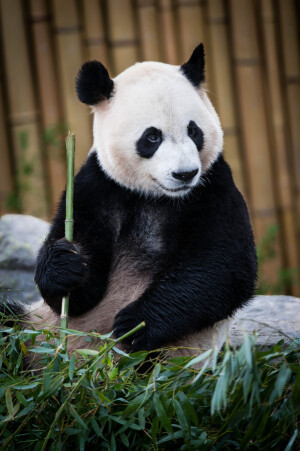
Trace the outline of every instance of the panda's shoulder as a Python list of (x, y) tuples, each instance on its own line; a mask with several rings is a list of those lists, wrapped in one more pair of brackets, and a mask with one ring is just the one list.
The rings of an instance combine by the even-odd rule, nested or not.
[(194, 199), (193, 206), (200, 210), (199, 214), (203, 217), (203, 213), (215, 216), (222, 216), (236, 212), (240, 215), (247, 215), (247, 208), (243, 197), (235, 185), (230, 167), (224, 158), (222, 154), (220, 154), (217, 160), (203, 177), (202, 184), (200, 184), (197, 190), (197, 194)]
[(103, 171), (101, 167), (98, 162), (97, 157), (96, 151), (90, 151), (90, 152), (85, 162), (81, 167), (75, 178), (75, 187), (80, 185), (85, 184), (86, 187), (91, 184), (93, 185), (97, 184), (103, 184), (105, 176)]

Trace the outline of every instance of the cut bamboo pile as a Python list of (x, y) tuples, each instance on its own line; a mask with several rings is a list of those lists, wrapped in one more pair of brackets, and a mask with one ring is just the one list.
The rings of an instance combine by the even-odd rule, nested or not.
[[(61, 191), (65, 185), (65, 161), (64, 138), (69, 128), (76, 132), (76, 171), (85, 159), (92, 144), (92, 117), (87, 106), (80, 104), (76, 97), (74, 83), (77, 72), (84, 61), (94, 58), (102, 61), (113, 77), (136, 61), (151, 60), (180, 65), (188, 59), (194, 47), (200, 42), (204, 42), (207, 56), (206, 81), (205, 87), (220, 116), (224, 131), (224, 153), (233, 170), (233, 175), (237, 185), (247, 200), (257, 243), (261, 242), (273, 225), (279, 227), (275, 242), (276, 256), (263, 264), (264, 278), (273, 283), (277, 282), (279, 272), (300, 268), (300, 139), (299, 115), (300, 93), (299, 5), (293, 0), (108, 0), (0, 0), (0, 140), (1, 144), (0, 183), (0, 213), (17, 210), (46, 218), (52, 216)], [(286, 279), (285, 288), (287, 293), (300, 294), (300, 287)]]

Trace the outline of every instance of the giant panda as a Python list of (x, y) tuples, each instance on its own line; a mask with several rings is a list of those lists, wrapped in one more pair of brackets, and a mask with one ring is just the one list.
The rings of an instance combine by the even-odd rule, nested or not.
[[(205, 91), (205, 60), (203, 44), (199, 44), (185, 64), (178, 66), (155, 62), (135, 63), (112, 80), (101, 62), (91, 61), (82, 65), (76, 81), (76, 89), (79, 100), (91, 107), (94, 114), (93, 133), (93, 145), (84, 164), (75, 177), (74, 200), (74, 244), (64, 239), (65, 197), (63, 193), (48, 236), (38, 254), (35, 279), (44, 300), (32, 305), (27, 314), (28, 320), (37, 326), (46, 325), (58, 326), (62, 297), (70, 293), (70, 328), (85, 331), (95, 330), (103, 334), (113, 331), (114, 337), (119, 337), (145, 320), (146, 326), (125, 341), (124, 346), (127, 351), (152, 350), (167, 346), (180, 346), (177, 355), (189, 355), (211, 347), (219, 348), (223, 342), (228, 322), (235, 312), (250, 300), (254, 292), (256, 277), (256, 256), (253, 235), (245, 202), (234, 183), (230, 169), (222, 154), (223, 134), (219, 119)], [(69, 345), (73, 348), (87, 346), (79, 341)]]

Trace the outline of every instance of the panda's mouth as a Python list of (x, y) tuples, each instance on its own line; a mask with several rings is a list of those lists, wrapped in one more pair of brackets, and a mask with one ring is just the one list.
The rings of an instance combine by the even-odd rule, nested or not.
[(154, 182), (159, 185), (159, 187), (166, 191), (176, 193), (174, 192), (186, 191), (190, 190), (192, 187), (188, 185), (182, 185), (181, 187), (175, 188), (168, 188), (163, 185), (156, 179), (152, 177), (151, 177)]

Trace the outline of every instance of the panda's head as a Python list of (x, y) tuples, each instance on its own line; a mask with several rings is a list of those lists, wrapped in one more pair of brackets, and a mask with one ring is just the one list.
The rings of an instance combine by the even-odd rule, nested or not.
[(133, 65), (112, 80), (104, 66), (96, 61), (87, 62), (82, 67), (77, 78), (76, 87), (78, 96), (81, 101), (93, 107), (94, 115), (94, 148), (97, 152), (99, 162), (106, 173), (118, 183), (132, 190), (149, 195), (178, 197), (189, 193), (192, 188), (201, 182), (201, 178), (216, 159), (222, 148), (222, 131), (219, 119), (203, 88), (204, 76), (204, 49), (201, 43), (194, 51), (189, 61), (181, 66), (177, 66), (156, 62), (144, 62)]

